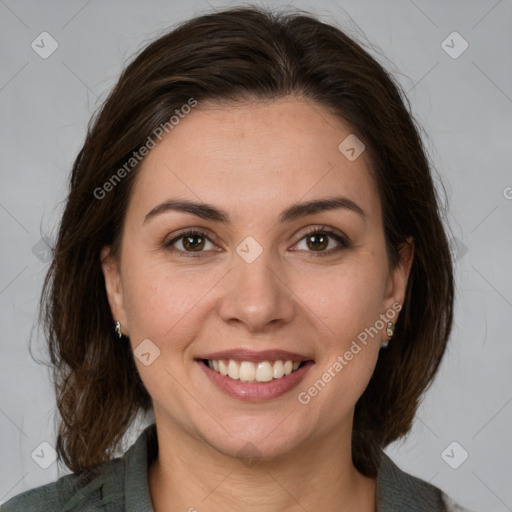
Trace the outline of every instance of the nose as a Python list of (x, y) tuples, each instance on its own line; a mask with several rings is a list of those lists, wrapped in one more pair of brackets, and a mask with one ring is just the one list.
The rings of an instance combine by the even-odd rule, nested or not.
[(272, 260), (271, 251), (265, 249), (257, 259), (249, 263), (241, 257), (234, 255), (234, 266), (227, 278), (219, 309), (219, 314), (224, 321), (231, 324), (242, 324), (250, 333), (266, 332), (284, 325), (292, 321), (296, 308), (293, 293), (283, 271), (278, 268), (276, 262)]

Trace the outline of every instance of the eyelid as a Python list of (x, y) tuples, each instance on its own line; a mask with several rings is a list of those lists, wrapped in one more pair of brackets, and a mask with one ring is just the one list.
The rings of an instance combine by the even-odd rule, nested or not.
[(201, 237), (213, 244), (217, 245), (216, 241), (214, 241), (219, 239), (209, 233), (211, 232), (206, 228), (196, 228), (193, 227), (189, 228), (185, 228), (173, 234), (169, 240), (164, 240), (163, 245), (164, 249), (171, 251), (193, 256), (209, 251), (199, 251), (197, 252), (180, 250), (173, 247), (174, 244), (186, 237), (186, 235), (197, 236)]
[(324, 225), (319, 225), (317, 226), (305, 228), (305, 230), (298, 232), (300, 233), (296, 236), (300, 236), (299, 241), (303, 239), (304, 237), (313, 234), (320, 233), (325, 233), (331, 235), (335, 235), (340, 238), (349, 243), (349, 238), (342, 232), (334, 228)]
[(339, 244), (338, 247), (324, 251), (305, 251), (315, 256), (326, 256), (336, 254), (345, 249), (352, 247), (352, 243), (348, 236), (336, 229), (323, 225), (310, 228), (300, 234), (297, 244), (305, 238), (319, 233), (324, 234), (333, 239)]
[[(333, 238), (340, 245), (336, 248), (325, 251), (305, 251), (317, 256), (328, 255), (336, 253), (344, 249), (351, 247), (351, 241), (345, 234), (333, 228), (322, 225), (321, 226), (309, 227), (297, 235), (299, 237), (295, 245), (302, 241), (305, 237), (321, 233)], [(211, 232), (206, 228), (197, 228), (192, 227), (185, 228), (173, 234), (171, 239), (163, 243), (164, 249), (182, 254), (188, 256), (197, 257), (210, 251), (183, 251), (172, 246), (187, 235), (198, 236), (203, 238), (215, 244), (216, 237), (209, 234)]]

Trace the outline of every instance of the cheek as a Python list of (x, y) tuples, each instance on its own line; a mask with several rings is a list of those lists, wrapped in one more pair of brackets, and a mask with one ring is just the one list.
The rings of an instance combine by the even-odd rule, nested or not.
[(361, 261), (361, 263), (349, 265), (335, 269), (330, 269), (328, 274), (317, 276), (314, 282), (306, 280), (300, 284), (298, 295), (324, 324), (323, 331), (332, 342), (343, 345), (356, 337), (361, 331), (374, 325), (383, 311), (383, 301), (385, 293), (385, 272), (377, 262)]
[(165, 279), (159, 279), (155, 282), (151, 282), (151, 275), (146, 278), (136, 288), (132, 288), (127, 308), (127, 314), (130, 321), (131, 330), (137, 332), (139, 336), (148, 337), (162, 342), (176, 331), (182, 332), (192, 314), (194, 307), (198, 302), (198, 298), (190, 293), (187, 286), (181, 285), (179, 281), (170, 283)]
[(128, 319), (130, 324), (130, 331), (140, 336), (158, 339), (163, 331), (171, 329), (174, 323), (186, 313), (189, 300), (186, 291), (178, 280), (173, 280), (165, 273), (164, 269), (145, 258), (132, 254), (126, 256), (125, 268), (129, 269), (123, 280), (124, 302)]
[[(130, 271), (123, 284), (126, 311), (129, 322), (129, 330), (140, 340), (148, 338), (155, 342), (162, 350), (176, 350), (181, 348), (180, 340), (192, 339), (203, 322), (209, 298), (204, 295), (218, 283), (222, 274), (217, 271), (209, 272), (202, 272), (192, 268), (181, 267), (176, 269), (162, 262), (155, 262), (148, 258), (132, 255), (130, 260), (127, 256), (126, 266)], [(174, 341), (171, 345), (168, 340)]]
[(370, 342), (365, 345), (349, 336), (345, 338), (331, 339), (331, 344), (326, 350), (325, 358), (319, 361), (314, 373), (301, 386), (297, 395), (298, 403), (307, 408), (309, 418), (315, 418), (322, 423), (322, 431), (327, 430), (337, 425), (348, 417), (366, 388), (374, 371), (379, 352), (379, 344)]
[(323, 320), (322, 336), (323, 356), (319, 362), (318, 374), (309, 383), (311, 393), (321, 394), (323, 398), (317, 401), (317, 407), (325, 414), (333, 414), (333, 403), (337, 412), (332, 416), (341, 417), (354, 405), (365, 389), (375, 368), (380, 348), (380, 337), (375, 327), (382, 313), (386, 277), (384, 265), (375, 260), (361, 258), (358, 262), (332, 273), (329, 279), (324, 281), (324, 293), (312, 295), (311, 308)]

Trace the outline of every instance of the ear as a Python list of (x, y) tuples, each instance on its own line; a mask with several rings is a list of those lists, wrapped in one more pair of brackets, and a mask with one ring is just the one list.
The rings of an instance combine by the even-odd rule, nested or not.
[(111, 249), (109, 246), (105, 246), (101, 251), (100, 256), (101, 264), (104, 277), (107, 296), (114, 321), (119, 321), (121, 324), (122, 331), (127, 337), (129, 332), (128, 328), (127, 319), (124, 303), (124, 297), (122, 287), (119, 265), (114, 259), (111, 254)]
[(402, 306), (404, 302), (406, 289), (409, 276), (414, 256), (414, 240), (410, 235), (399, 251), (399, 262), (397, 266), (390, 274), (388, 281), (385, 300), (386, 304), (386, 310), (390, 308), (393, 304), (397, 302)]

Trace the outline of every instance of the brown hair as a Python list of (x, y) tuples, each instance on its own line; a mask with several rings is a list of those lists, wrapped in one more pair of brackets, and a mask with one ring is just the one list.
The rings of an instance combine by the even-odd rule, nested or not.
[(376, 476), (382, 448), (409, 432), (422, 394), (429, 387), (440, 365), (452, 326), (454, 291), (452, 260), (429, 162), (407, 99), (400, 86), (362, 46), (339, 29), (303, 11), (279, 12), (252, 6), (229, 9), (195, 17), (149, 44), (124, 70), (118, 82), (90, 124), (86, 139), (72, 167), (70, 189), (41, 299), (41, 317), (49, 345), (58, 408), (61, 416), (57, 440), (57, 454), (73, 472), (109, 460), (138, 413), (152, 409), (151, 399), (138, 374), (129, 343), (116, 341), (100, 263), (101, 248), (110, 245), (114, 256), (118, 256), (120, 236), (137, 165), (125, 173), (99, 199), (96, 191), (111, 179), (159, 127), (191, 99), (230, 102), (280, 98), (291, 93), (322, 106), (349, 124), (366, 146), (382, 205), (385, 238), (391, 269), (399, 262), (399, 250), (411, 235), (415, 241), (415, 253), (403, 306), (390, 347), (381, 350), (374, 374), (355, 408), (352, 443), (353, 463), (366, 476)]

